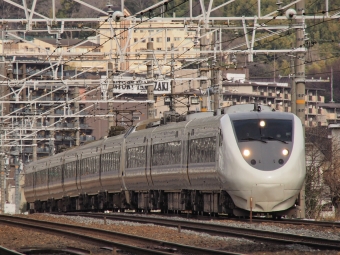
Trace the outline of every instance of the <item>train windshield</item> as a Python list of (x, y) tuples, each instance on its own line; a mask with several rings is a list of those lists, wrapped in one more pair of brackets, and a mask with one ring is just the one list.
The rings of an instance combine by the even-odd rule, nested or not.
[(248, 141), (260, 141), (265, 143), (269, 140), (274, 140), (279, 141), (285, 143), (292, 141), (292, 120), (272, 119), (247, 119), (243, 120), (234, 120), (233, 122), (234, 128), (237, 138), (239, 142)]

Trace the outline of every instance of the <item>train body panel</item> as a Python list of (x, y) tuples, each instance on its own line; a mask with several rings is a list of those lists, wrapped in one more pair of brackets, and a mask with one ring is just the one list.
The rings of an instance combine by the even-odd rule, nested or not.
[(79, 185), (81, 188), (81, 193), (92, 194), (98, 194), (99, 191), (103, 190), (100, 180), (100, 153), (102, 146), (104, 140), (100, 140), (86, 145), (82, 148), (81, 152), (78, 156), (80, 160), (79, 161), (79, 174), (80, 178), (79, 181)]
[(188, 161), (188, 174), (190, 182), (190, 188), (198, 190), (212, 190), (221, 189), (220, 175), (218, 167), (219, 165), (218, 161), (219, 161), (218, 153), (219, 147), (220, 121), (221, 116), (216, 117), (212, 117), (205, 119), (196, 119), (187, 124), (186, 132), (189, 136), (188, 143), (188, 154), (190, 155)]
[(190, 185), (187, 172), (186, 163), (186, 159), (187, 155), (185, 151), (185, 137), (186, 139), (185, 131), (186, 121), (178, 124), (180, 125), (172, 124), (158, 127), (153, 130), (151, 134), (150, 150), (152, 157), (150, 157), (150, 171), (153, 189), (162, 189), (167, 186), (169, 190), (175, 190), (188, 189)]
[(125, 189), (130, 190), (148, 190), (152, 185), (147, 175), (147, 172), (150, 171), (147, 160), (148, 156), (148, 150), (149, 142), (151, 139), (151, 130), (140, 130), (142, 131), (135, 132), (129, 135), (125, 140), (125, 145), (126, 147), (124, 152), (126, 156), (125, 165), (125, 172), (123, 176), (125, 185)]
[[(63, 163), (64, 153), (60, 153), (51, 157), (49, 162), (48, 163), (47, 168), (48, 166), (48, 190), (50, 198), (56, 199), (60, 199), (64, 196), (63, 181), (64, 177), (63, 176)], [(41, 200), (42, 196), (38, 196), (37, 199)]]
[(63, 161), (64, 167), (63, 172), (64, 170), (63, 186), (64, 192), (63, 196), (68, 196), (73, 197), (78, 196), (81, 192), (81, 188), (79, 184), (78, 182), (77, 184), (77, 164), (79, 164), (78, 159), (77, 150), (72, 150), (67, 152), (64, 156)]
[[(304, 180), (305, 170), (304, 139), (301, 122), (294, 114), (247, 109), (242, 112), (229, 112), (224, 115), (203, 118), (144, 129), (90, 143), (30, 164), (26, 167), (27, 175), (25, 189), (26, 199), (30, 204), (38, 200), (45, 201), (51, 199), (64, 200), (57, 205), (58, 210), (101, 208), (148, 208), (168, 210), (189, 210), (230, 213), (238, 209), (259, 212), (275, 212), (288, 210), (293, 207)], [(64, 197), (75, 197), (69, 200)]]
[(35, 165), (28, 165), (26, 166), (25, 167), (25, 179), (24, 190), (25, 198), (28, 203), (32, 203), (35, 201), (34, 188), (34, 177)]
[(106, 139), (102, 145), (101, 158), (101, 183), (103, 190), (107, 191), (111, 193), (120, 191), (122, 188), (121, 174), (121, 170), (120, 166), (121, 160), (122, 147), (124, 136), (120, 135), (111, 139)]

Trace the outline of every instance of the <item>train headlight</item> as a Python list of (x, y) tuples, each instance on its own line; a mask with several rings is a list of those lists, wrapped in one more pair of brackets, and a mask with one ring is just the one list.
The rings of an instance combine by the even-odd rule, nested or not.
[(260, 123), (260, 127), (265, 127), (266, 124), (265, 121), (261, 120), (263, 121), (260, 121), (259, 125)]
[(283, 149), (282, 152), (283, 155), (286, 156), (290, 153), (289, 152), (287, 149)]
[(250, 154), (250, 150), (246, 149), (243, 151), (243, 155), (246, 157), (248, 157)]

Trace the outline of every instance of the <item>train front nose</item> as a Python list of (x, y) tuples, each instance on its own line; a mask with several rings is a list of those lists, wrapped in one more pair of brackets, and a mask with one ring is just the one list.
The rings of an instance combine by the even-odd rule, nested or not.
[(275, 184), (273, 183), (267, 184), (254, 184), (251, 190), (250, 195), (249, 199), (248, 197), (249, 210), (251, 206), (253, 211), (264, 212), (279, 211), (284, 210), (294, 205), (294, 203), (299, 192), (299, 190), (291, 190), (285, 189), (285, 185), (283, 183), (279, 183)]

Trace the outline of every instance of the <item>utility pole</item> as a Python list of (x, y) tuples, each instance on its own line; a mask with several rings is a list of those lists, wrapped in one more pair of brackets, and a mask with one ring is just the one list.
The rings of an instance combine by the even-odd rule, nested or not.
[[(0, 213), (2, 214), (4, 213), (5, 201), (5, 181), (6, 175), (5, 176), (4, 156), (5, 156), (3, 144), (3, 136), (4, 132), (3, 128), (3, 124), (4, 123), (0, 122), (0, 186), (1, 198), (0, 205), (1, 203), (0, 209)], [(0, 65), (0, 74), (5, 74), (6, 78), (7, 77), (6, 73), (7, 74), (5, 61), (3, 61)], [(4, 96), (4, 86), (0, 86), (0, 96)], [(0, 116), (4, 115), (3, 114), (3, 104), (0, 104)], [(4, 50), (4, 45), (3, 48)], [(6, 81), (1, 81), (4, 82)]]
[(290, 59), (290, 73), (292, 76), (290, 77), (291, 81), (291, 103), (292, 101), (291, 108), (291, 112), (296, 115), (297, 114), (296, 109), (296, 92), (295, 75), (295, 71), (294, 64), (295, 60), (294, 57), (296, 56), (291, 56)]
[[(206, 112), (208, 109), (208, 101), (207, 94), (206, 96), (208, 86), (207, 81), (208, 80), (200, 80), (200, 88), (202, 92), (203, 90), (203, 95), (201, 105), (201, 110), (202, 112)], [(203, 52), (205, 51), (207, 46), (206, 29), (206, 25), (204, 22), (203, 27), (200, 31), (201, 38), (200, 39), (200, 50)], [(209, 69), (209, 67), (207, 61), (203, 61), (200, 66), (199, 70), (201, 78), (202, 77), (207, 77)], [(201, 53), (200, 54), (201, 59), (207, 58), (206, 57), (206, 53)]]
[(0, 178), (1, 192), (1, 211), (2, 215), (4, 213), (5, 203), (5, 178), (6, 178), (4, 166), (4, 160), (3, 141), (3, 136), (2, 123), (0, 123), (0, 174), (1, 180)]
[(174, 111), (175, 105), (175, 103), (173, 99), (173, 94), (175, 91), (175, 64), (174, 55), (173, 50), (174, 52), (174, 48), (172, 45), (171, 49), (172, 53), (171, 54), (171, 79), (172, 77), (171, 84), (171, 89), (170, 102), (170, 106), (169, 104), (170, 111)]
[(23, 165), (21, 160), (19, 160), (18, 165), (15, 165), (15, 213), (18, 214), (19, 214), (20, 200), (20, 174), (22, 170)]
[(221, 113), (221, 103), (223, 102), (222, 87), (222, 82), (221, 67), (217, 64), (216, 55), (217, 40), (215, 38), (214, 51), (214, 59), (212, 65), (212, 86), (214, 90), (214, 95), (213, 99), (214, 105), (213, 104), (215, 114), (218, 115), (222, 114)]
[[(75, 146), (79, 146), (80, 144), (80, 119), (81, 118), (77, 117), (75, 119), (74, 129), (75, 127)], [(74, 103), (74, 112), (77, 114), (79, 114), (79, 99), (77, 99)], [(79, 87), (77, 86), (75, 86), (74, 93), (74, 98), (78, 98), (79, 96)]]
[(221, 104), (223, 101), (222, 89), (222, 85), (221, 72), (220, 67), (216, 66), (218, 67), (213, 67), (212, 72), (213, 70), (213, 77), (212, 82), (213, 80), (214, 96), (214, 110), (217, 116), (221, 114)]
[(333, 92), (333, 69), (331, 66), (331, 81), (330, 79), (331, 83), (331, 99), (330, 103), (334, 103)]
[[(302, 123), (303, 129), (305, 132), (305, 62), (305, 52), (298, 52), (296, 56), (295, 65), (295, 73), (296, 95), (296, 114), (300, 119)], [(305, 37), (304, 28), (305, 26), (303, 14), (304, 14), (305, 4), (304, 0), (300, 0), (296, 5), (296, 11), (298, 17), (296, 21), (299, 28), (296, 29), (296, 48), (300, 49), (304, 47)], [(304, 184), (301, 191), (299, 195), (300, 217), (305, 219), (305, 184)]]
[[(111, 99), (113, 98), (113, 66), (112, 62), (108, 62), (108, 71), (107, 75), (108, 83), (108, 98)], [(111, 126), (114, 126), (113, 109), (113, 103), (108, 103), (108, 111), (110, 115), (109, 114), (108, 121), (108, 133), (110, 130)]]
[[(147, 100), (154, 100), (154, 83), (155, 82), (151, 81), (153, 77), (152, 76), (152, 69), (153, 49), (153, 42), (147, 42), (147, 65), (146, 63), (147, 69), (147, 77), (146, 77), (148, 81), (147, 88)], [(152, 102), (148, 102), (147, 105), (147, 119), (153, 119), (154, 117), (154, 103)]]
[[(54, 155), (55, 153), (55, 138), (54, 140), (55, 136), (55, 130), (51, 130), (50, 133), (50, 141), (49, 145), (50, 155)], [(55, 123), (55, 119), (56, 118), (53, 117), (49, 118), (50, 123)], [(50, 111), (51, 115), (54, 115), (55, 113), (54, 109), (51, 109)], [(52, 93), (52, 86), (51, 89), (51, 97), (52, 101), (54, 97), (54, 93)]]

